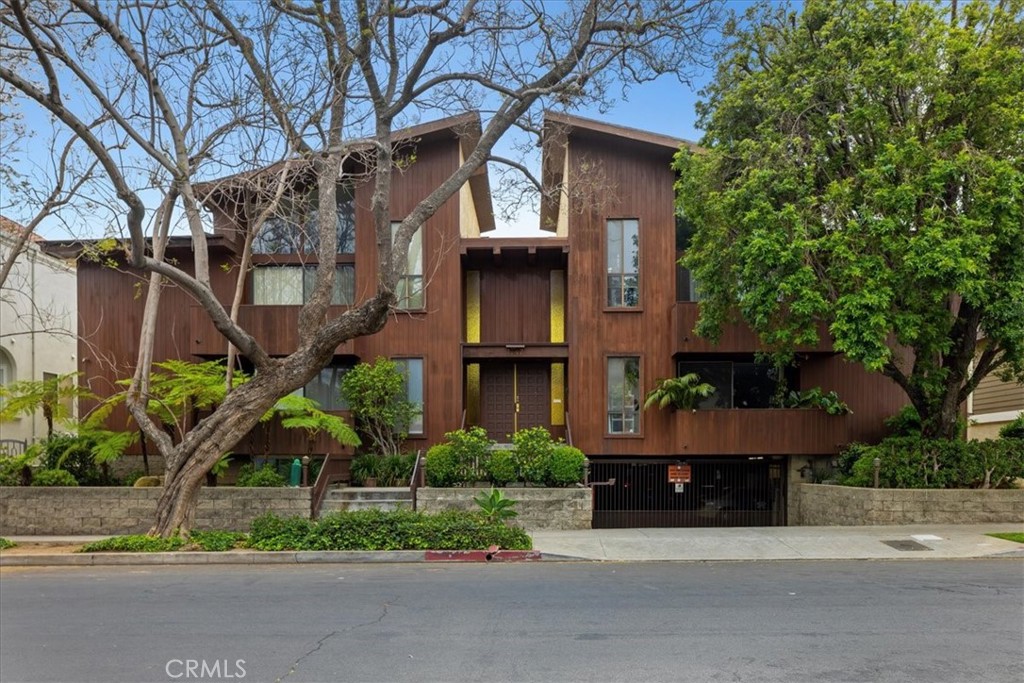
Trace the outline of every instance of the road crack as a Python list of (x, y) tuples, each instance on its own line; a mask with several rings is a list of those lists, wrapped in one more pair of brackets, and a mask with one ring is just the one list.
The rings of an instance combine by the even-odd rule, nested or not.
[(389, 603), (385, 602), (382, 606), (381, 614), (375, 619), (362, 623), (353, 625), (343, 629), (333, 631), (320, 638), (313, 647), (296, 659), (291, 665), (287, 673), (275, 679), (275, 683), (281, 683), (296, 672), (301, 663), (319, 651), (328, 640), (342, 634), (351, 632), (357, 629), (380, 624), (388, 613)]

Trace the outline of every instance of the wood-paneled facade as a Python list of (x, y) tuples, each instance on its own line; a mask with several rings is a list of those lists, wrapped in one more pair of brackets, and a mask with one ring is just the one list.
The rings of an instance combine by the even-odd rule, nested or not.
[[(549, 237), (490, 239), (479, 234), (493, 226), (485, 173), (476, 176), (423, 226), (426, 290), (423, 309), (396, 312), (381, 333), (343, 343), (335, 353), (339, 362), (373, 361), (377, 356), (423, 359), (424, 429), (409, 440), (410, 449), (425, 448), (462, 425), (483, 424), (499, 442), (516, 429), (542, 424), (593, 457), (646, 459), (834, 455), (845, 442), (878, 438), (884, 419), (904, 403), (903, 397), (889, 381), (842, 361), (825, 333), (817, 346), (801, 349), (797, 387), (836, 390), (853, 414), (835, 418), (818, 411), (732, 408), (692, 412), (638, 411), (635, 433), (609, 433), (609, 359), (639, 358), (636, 403), (662, 378), (675, 376), (679, 361), (750, 358), (760, 347), (755, 335), (741, 324), (726, 329), (716, 345), (693, 333), (700, 305), (677, 300), (676, 227), (671, 159), (679, 140), (573, 117), (551, 116), (543, 166), (545, 182), (564, 182), (564, 189), (542, 202), (542, 227), (555, 233)], [(85, 261), (79, 269), (80, 355), (82, 369), (95, 392), (108, 393), (117, 379), (131, 375), (144, 300), (145, 281), (138, 274)], [(464, 155), (463, 143), (479, 120), (471, 116), (423, 127), (415, 138), (415, 162), (394, 177), (391, 212), (398, 221), (457, 167)], [(219, 359), (227, 345), (198, 305), (176, 287), (169, 285), (163, 295), (161, 323), (155, 358)], [(273, 356), (291, 353), (298, 341), (298, 306), (254, 304), (250, 276), (239, 320)], [(608, 306), (608, 221), (637, 223), (635, 306)], [(354, 265), (356, 299), (375, 290), (377, 260), (370, 208), (370, 185), (355, 186), (355, 253), (338, 259)], [(239, 257), (237, 232), (225, 214), (215, 211), (215, 234), (211, 238), (211, 273), (220, 300), (230, 302)], [(276, 432), (268, 435), (272, 454), (295, 455), (306, 450), (301, 438)], [(185, 265), (191, 261), (188, 239), (175, 242), (171, 255)], [(262, 432), (246, 442), (268, 443)], [(336, 448), (324, 441), (316, 449)], [(237, 452), (255, 450), (242, 443)]]

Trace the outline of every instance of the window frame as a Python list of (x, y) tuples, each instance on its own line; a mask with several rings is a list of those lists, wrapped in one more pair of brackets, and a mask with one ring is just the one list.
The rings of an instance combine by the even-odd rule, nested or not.
[[(641, 221), (638, 217), (606, 217), (602, 242), (602, 267), (604, 272), (602, 298), (604, 312), (643, 312), (643, 295), (642, 274), (644, 270), (641, 233)], [(621, 230), (623, 249), (620, 260), (623, 264), (625, 260), (625, 224), (630, 221), (636, 223), (637, 246), (636, 244), (637, 264), (635, 273), (628, 273), (624, 270), (617, 273), (611, 273), (608, 269), (608, 261), (610, 248), (609, 234), (611, 223), (618, 222), (623, 226)], [(609, 302), (610, 278), (617, 275), (623, 283), (628, 275), (634, 275), (636, 279), (636, 305), (620, 304), (616, 305)], [(620, 285), (620, 295), (625, 301), (625, 289)]]
[[(426, 286), (425, 273), (426, 265), (425, 254), (426, 250), (425, 237), (425, 225), (420, 225), (414, 233), (410, 241), (410, 251), (406, 255), (406, 268), (399, 276), (396, 282), (396, 309), (404, 311), (419, 312), (426, 310)], [(409, 274), (411, 248), (418, 239), (419, 243), (418, 273)], [(413, 297), (410, 293), (410, 282), (418, 278), (421, 285), (417, 293), (420, 300), (417, 305), (411, 305)], [(402, 222), (392, 220), (390, 224), (391, 237), (393, 242), (395, 234)]]
[[(307, 289), (308, 276), (316, 271), (318, 264), (302, 263), (290, 263), (265, 262), (254, 264), (251, 272), (250, 283), (250, 305), (257, 306), (303, 306), (309, 301)], [(257, 301), (257, 271), (267, 271), (271, 269), (290, 269), (299, 270), (301, 283), (302, 299), (299, 303), (262, 303)], [(349, 293), (349, 301), (335, 302), (332, 294), (331, 306), (349, 307), (355, 305), (356, 291), (356, 281), (355, 264), (350, 262), (336, 262), (334, 266), (335, 270), (335, 288), (337, 288), (341, 274), (341, 270), (346, 269), (351, 271), (351, 277), (352, 287)]]
[[(644, 361), (642, 353), (633, 351), (617, 351), (604, 354), (604, 372), (605, 438), (626, 439), (643, 438), (643, 403), (644, 399), (643, 382)], [(634, 399), (634, 416), (635, 432), (611, 432), (611, 395), (611, 383), (610, 362), (614, 359), (636, 359), (638, 368), (636, 389), (637, 393)], [(625, 410), (623, 410), (622, 420), (625, 421)], [(625, 376), (625, 367), (622, 374)]]
[[(283, 223), (282, 234), (291, 238), (288, 243), (293, 249), (286, 251), (263, 251), (260, 236), (268, 227), (266, 220), (253, 240), (252, 249), (253, 256), (264, 257), (311, 257), (317, 254), (316, 246), (307, 238), (308, 233), (306, 229), (318, 208), (318, 188), (314, 186), (300, 192), (293, 193), (282, 200), (281, 205), (288, 216), (275, 216), (270, 220)], [(351, 251), (343, 250), (344, 243), (338, 243), (335, 254), (354, 258), (357, 248), (356, 210), (354, 188), (345, 184), (339, 184), (336, 193), (336, 201), (339, 219), (344, 213), (350, 216)], [(342, 211), (343, 203), (351, 207)]]
[(420, 382), (419, 423), (419, 431), (413, 431), (414, 420), (410, 422), (407, 438), (414, 439), (426, 437), (426, 416), (425, 407), (427, 402), (426, 357), (414, 355), (396, 355), (389, 359), (398, 365), (404, 379), (406, 387), (406, 400), (410, 400), (409, 395), (409, 387), (407, 375), (409, 361), (420, 361)]

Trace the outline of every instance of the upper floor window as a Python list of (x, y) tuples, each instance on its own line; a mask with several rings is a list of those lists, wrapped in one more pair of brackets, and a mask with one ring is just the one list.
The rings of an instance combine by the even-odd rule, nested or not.
[[(749, 361), (742, 362), (732, 361), (679, 361), (677, 368), (678, 377), (690, 373), (696, 373), (702, 382), (710, 384), (715, 387), (715, 392), (700, 402), (698, 407), (704, 409), (762, 409), (776, 407), (776, 398), (780, 383), (779, 370), (772, 364)], [(797, 369), (793, 367), (783, 369), (782, 383), (786, 391), (798, 387)]]
[(635, 219), (615, 219), (607, 222), (606, 258), (607, 264), (607, 299), (606, 303), (608, 307), (639, 307), (639, 222)]
[[(271, 266), (257, 266), (253, 271), (253, 305), (303, 305), (311, 295), (315, 284), (316, 266)], [(353, 266), (340, 264), (335, 266), (335, 277), (331, 300), (331, 305), (352, 305), (354, 300), (355, 280)]]
[(607, 361), (607, 398), (608, 434), (639, 434), (640, 397), (640, 358), (635, 356), (629, 357), (609, 357)]
[(691, 271), (678, 262), (690, 247), (694, 232), (693, 224), (685, 216), (677, 216), (675, 230), (676, 254), (676, 301), (683, 302), (699, 301), (701, 298), (698, 284)]
[[(277, 214), (267, 219), (253, 242), (253, 254), (317, 254), (320, 242), (318, 200), (318, 193), (315, 189), (304, 196), (282, 202)], [(350, 189), (339, 187), (336, 193), (337, 213), (336, 229), (337, 241), (337, 253), (355, 253), (355, 212), (353, 196)]]
[[(396, 286), (397, 308), (411, 310), (423, 309), (425, 305), (424, 288), (424, 279), (423, 230), (422, 225), (413, 235), (410, 242), (404, 271), (400, 275)], [(394, 221), (391, 225), (392, 240), (393, 240), (401, 223)]]
[(409, 423), (407, 433), (413, 435), (424, 434), (424, 397), (423, 358), (405, 358), (393, 360), (405, 379), (406, 399), (416, 407), (416, 411)]

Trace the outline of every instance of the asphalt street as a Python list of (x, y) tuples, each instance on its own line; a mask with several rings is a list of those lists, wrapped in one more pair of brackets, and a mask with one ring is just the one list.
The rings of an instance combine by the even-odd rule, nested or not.
[(1019, 682), (1024, 679), (1024, 561), (1002, 559), (961, 561), (670, 563), (546, 563), (499, 565), (315, 565), (311, 566), (4, 569), (0, 574), (0, 681), (288, 681), (824, 681)]

